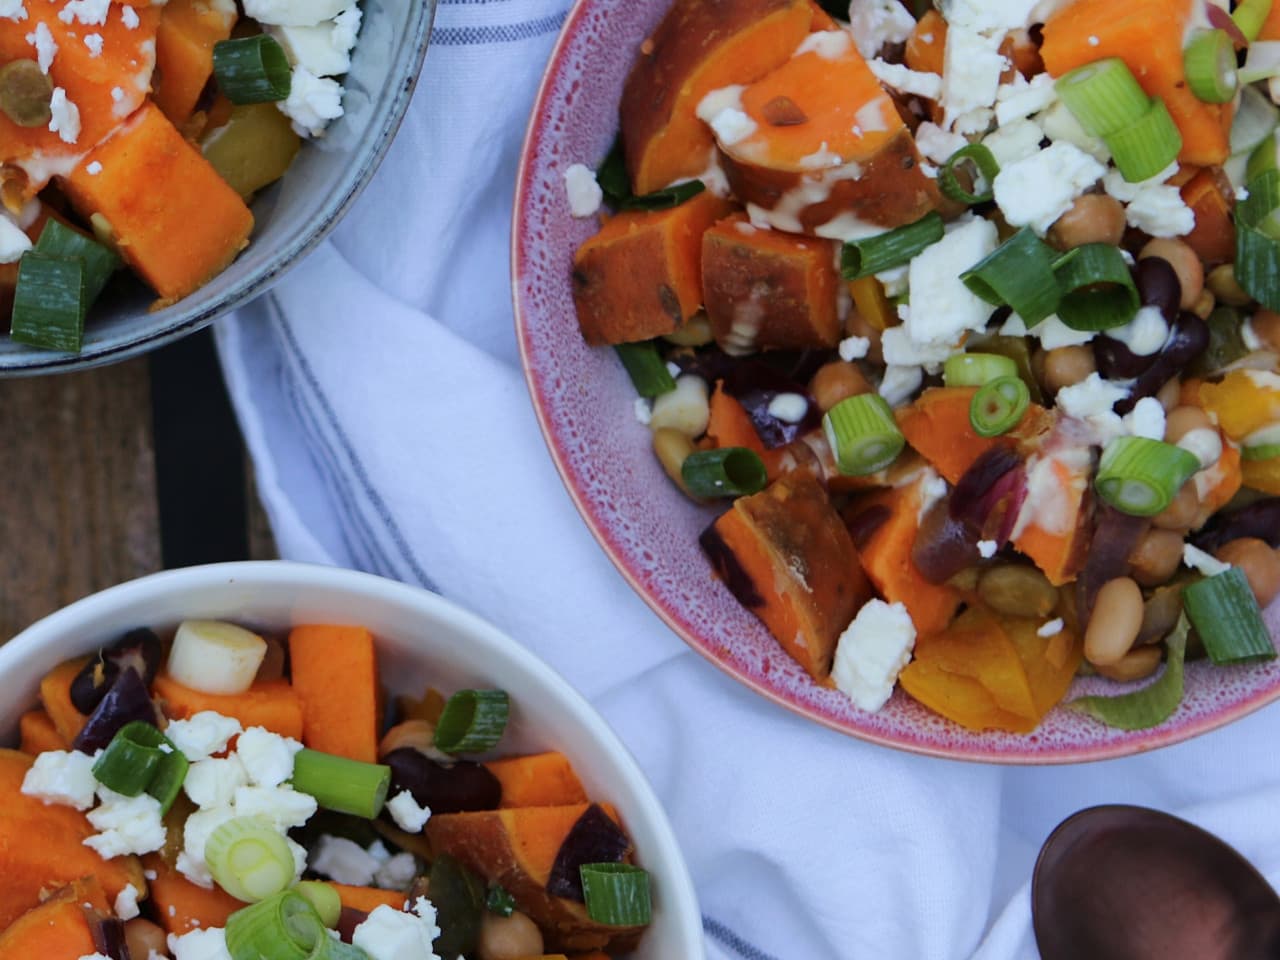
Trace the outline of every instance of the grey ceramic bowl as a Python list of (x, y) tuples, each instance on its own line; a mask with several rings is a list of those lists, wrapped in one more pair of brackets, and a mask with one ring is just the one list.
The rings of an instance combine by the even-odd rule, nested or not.
[(149, 311), (155, 295), (133, 278), (116, 277), (90, 313), (81, 353), (74, 354), (24, 347), (0, 333), (0, 377), (35, 375), (99, 366), (131, 357), (196, 331), (223, 314), (265, 291), (329, 233), (370, 179), (389, 146), (410, 100), (427, 46), (437, 0), (362, 0), (363, 24), (345, 80), (344, 116), (330, 125), (324, 137), (306, 143), (283, 180), (259, 194), (253, 205), (256, 224), (249, 247), (218, 277), (188, 297), (162, 311)]

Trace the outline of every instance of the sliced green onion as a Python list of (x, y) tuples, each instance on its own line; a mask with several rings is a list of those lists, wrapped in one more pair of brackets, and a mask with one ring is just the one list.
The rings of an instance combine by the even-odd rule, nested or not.
[[(937, 179), (938, 185), (943, 194), (954, 201), (968, 205), (990, 202), (993, 198), (992, 184), (1000, 169), (999, 164), (989, 148), (979, 143), (971, 143), (952, 154), (938, 171)], [(974, 184), (976, 188), (980, 181), (986, 184), (986, 189), (979, 193), (965, 190), (958, 180), (956, 169), (963, 163), (969, 163), (976, 169)]]
[(935, 212), (931, 212), (917, 221), (878, 235), (845, 243), (842, 252), (842, 276), (847, 280), (856, 280), (908, 262), (927, 247), (942, 239), (944, 232), (943, 219)]
[(49, 255), (32, 250), (24, 254), (20, 261), (12, 309), (11, 338), (17, 342), (48, 349), (77, 352), (81, 349), (86, 308), (84, 266), (79, 259)]
[(1016, 375), (999, 377), (981, 387), (972, 398), (970, 406), (970, 422), (975, 432), (981, 437), (990, 437), (1004, 434), (1020, 422), (1030, 403), (1030, 394), (1027, 385)]
[(516, 905), (515, 900), (507, 890), (499, 884), (495, 884), (489, 888), (486, 900), (486, 908), (490, 912), (503, 917), (508, 917), (514, 912)]
[(835, 405), (823, 416), (824, 431), (839, 470), (842, 474), (856, 476), (871, 474), (883, 469), (895, 460), (905, 445), (905, 439), (887, 402), (879, 394), (867, 393), (846, 398)]
[(80, 259), (83, 265), (85, 290), (84, 304), (87, 311), (100, 294), (113, 273), (121, 267), (121, 258), (113, 251), (104, 245), (51, 217), (44, 227), (34, 248), (38, 252), (50, 255)]
[(305, 748), (295, 754), (293, 775), (291, 781), (294, 788), (315, 798), (320, 807), (373, 820), (380, 814), (390, 785), (391, 769), (384, 765), (366, 763)]
[(1272, 0), (1243, 0), (1231, 14), (1233, 20), (1247, 40), (1251, 42), (1256, 40), (1270, 12), (1272, 5)]
[(596, 172), (596, 180), (609, 204), (617, 209), (623, 201), (633, 196), (625, 164), (625, 154), (620, 136), (615, 138), (610, 150)]
[(231, 914), (226, 923), (225, 932), (227, 952), (235, 960), (369, 960), (366, 953), (333, 937), (314, 907), (302, 896), (291, 890), (287, 890)]
[(1268, 630), (1263, 620), (1259, 605), (1244, 573), (1239, 567), (1234, 566), (1224, 572), (1186, 586), (1182, 592), (1182, 602), (1187, 615), (1198, 632), (1207, 654), (1214, 663), (1219, 665), (1276, 658), (1276, 652)]
[(189, 767), (186, 757), (152, 724), (134, 720), (119, 729), (93, 768), (94, 777), (110, 789), (123, 795), (133, 797), (145, 792), (159, 800), (162, 814), (168, 812), (179, 792)]
[(1280, 424), (1272, 424), (1251, 433), (1242, 440), (1241, 454), (1243, 459), (1251, 461), (1268, 460), (1280, 457)]
[(1055, 82), (1055, 90), (1071, 113), (1090, 136), (1103, 138), (1136, 122), (1150, 109), (1150, 99), (1122, 59), (1117, 57), (1096, 61), (1077, 68), (1065, 74)]
[(629, 864), (611, 863), (584, 864), (579, 868), (588, 916), (594, 922), (612, 926), (644, 926), (651, 920), (651, 899), (648, 872), (640, 868)]
[(1264, 80), (1268, 80), (1280, 75), (1280, 41), (1258, 41), (1250, 44), (1244, 64), (1239, 68), (1238, 74), (1240, 83), (1252, 84)]
[(974, 352), (954, 354), (945, 361), (943, 372), (944, 384), (949, 387), (980, 386), (1001, 377), (1018, 377), (1018, 368), (1016, 362), (1011, 358), (998, 354)]
[(1273, 104), (1265, 93), (1252, 86), (1245, 86), (1240, 92), (1240, 98), (1230, 130), (1229, 149), (1232, 156), (1252, 150), (1272, 134), (1280, 120), (1280, 109)]
[(448, 699), (435, 728), (434, 746), (449, 754), (470, 753), (481, 753), (493, 748), (500, 740), (507, 725), (510, 709), (509, 697), (505, 691), (465, 689), (455, 693)]
[(1140, 307), (1140, 298), (1128, 266), (1118, 248), (1106, 243), (1089, 243), (1069, 250), (1058, 259), (1054, 266), (1055, 277), (1063, 293), (1057, 307), (1058, 316), (1070, 328), (1085, 331), (1104, 330), (1124, 325), (1134, 317)]
[(331, 883), (320, 881), (301, 881), (293, 886), (292, 890), (307, 900), (316, 911), (322, 922), (328, 929), (336, 928), (341, 917), (342, 905), (340, 895)]
[(684, 484), (691, 494), (698, 497), (733, 497), (758, 493), (767, 484), (767, 472), (762, 460), (754, 451), (743, 447), (725, 447), (694, 452), (684, 460), (681, 471)]
[(961, 274), (961, 279), (971, 292), (989, 303), (1008, 306), (1022, 318), (1028, 328), (1036, 325), (1057, 310), (1061, 294), (1054, 270), (1056, 251), (1042, 240), (1029, 228), (1023, 228), (968, 270)]
[(660, 189), (645, 195), (628, 197), (618, 202), (618, 210), (643, 210), (650, 211), (667, 209), (676, 207), (700, 193), (706, 188), (702, 180), (695, 179)]
[(1156, 726), (1168, 719), (1182, 701), (1184, 689), (1184, 676), (1183, 669), (1189, 624), (1186, 615), (1180, 617), (1174, 629), (1166, 639), (1167, 663), (1162, 675), (1144, 688), (1117, 696), (1087, 696), (1068, 702), (1067, 706), (1084, 713), (1111, 727), (1126, 730), (1141, 730)]
[(213, 49), (213, 70), (218, 85), (222, 93), (235, 104), (245, 104), (286, 100), (291, 91), (291, 71), (287, 56), (278, 42), (266, 33), (251, 36), (217, 42)]
[(1277, 169), (1278, 165), (1277, 161), (1280, 145), (1275, 130), (1257, 145), (1249, 155), (1245, 170), (1245, 183), (1249, 182), (1269, 171)]
[(1197, 30), (1183, 52), (1185, 77), (1194, 95), (1202, 101), (1209, 103), (1225, 103), (1233, 97), (1240, 81), (1237, 75), (1235, 50), (1231, 39), (1223, 29)]
[(1276, 222), (1275, 216), (1280, 207), (1280, 170), (1272, 169), (1249, 181), (1247, 185), (1248, 197), (1237, 204), (1235, 212), (1236, 240), (1235, 278), (1244, 290), (1268, 309), (1280, 311), (1280, 242), (1268, 233), (1274, 229)]
[(251, 903), (260, 901), (279, 893), (291, 886), (295, 878), (295, 860), (284, 836), (265, 818), (253, 816), (233, 817), (219, 825), (209, 836), (205, 846), (204, 856), (213, 878), (223, 890), (237, 899)]
[(1161, 512), (1167, 507), (1182, 486), (1200, 467), (1198, 458), (1188, 451), (1168, 443), (1135, 436), (1123, 436), (1111, 440), (1103, 450), (1095, 482), (1096, 489), (1103, 500), (1122, 512), (1136, 516), (1152, 516)]
[(1182, 147), (1182, 137), (1163, 100), (1153, 97), (1146, 113), (1131, 124), (1103, 137), (1116, 165), (1127, 182), (1139, 182), (1155, 176), (1175, 161)]
[(615, 344), (615, 349), (637, 392), (642, 397), (655, 397), (676, 389), (675, 381), (660, 355), (656, 344), (651, 341), (640, 343)]

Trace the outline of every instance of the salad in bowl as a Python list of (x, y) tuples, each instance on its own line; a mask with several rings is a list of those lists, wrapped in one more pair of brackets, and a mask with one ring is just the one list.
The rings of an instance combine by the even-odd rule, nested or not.
[(1276, 653), (1266, 611), (1280, 592), (1280, 142), (1280, 4), (1142, 0), (1119, 7), (1101, 0), (946, 0), (912, 10), (894, 0), (855, 0), (845, 11), (802, 0), (678, 1), (658, 11), (620, 87), (618, 138), (608, 155), (562, 165), (564, 201), (575, 218), (599, 227), (575, 245), (568, 284), (583, 342), (615, 350), (637, 393), (634, 410), (670, 483), (702, 508), (694, 538), (720, 581), (816, 686), (836, 690), (865, 715), (903, 697), (968, 731), (1031, 735), (1060, 703), (1118, 731), (1157, 729), (1180, 709), (1188, 658), (1220, 671), (1265, 670)]
[(40, 623), (0, 651), (0, 665), (20, 689), (2, 720), (9, 747), (0, 751), (0, 957), (216, 960), (330, 956), (344, 960), (574, 958), (696, 956), (700, 933), (688, 883), (657, 806), (620, 746), (577, 696), (514, 644), (428, 594), (359, 574), (282, 564), (236, 564), (152, 577), (90, 598)]

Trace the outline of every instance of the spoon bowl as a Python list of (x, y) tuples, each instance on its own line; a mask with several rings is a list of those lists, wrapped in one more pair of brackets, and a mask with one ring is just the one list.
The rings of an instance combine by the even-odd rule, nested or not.
[(1271, 960), (1280, 956), (1280, 898), (1260, 873), (1232, 847), (1197, 826), (1160, 811), (1129, 805), (1105, 805), (1082, 810), (1062, 822), (1047, 839), (1035, 866), (1032, 883), (1032, 914), (1035, 937), (1043, 960)]

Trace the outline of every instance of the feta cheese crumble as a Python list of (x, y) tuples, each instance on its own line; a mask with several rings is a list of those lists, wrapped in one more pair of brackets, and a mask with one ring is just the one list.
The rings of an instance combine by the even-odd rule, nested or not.
[(807, 399), (802, 395), (794, 393), (779, 393), (770, 402), (767, 408), (769, 415), (782, 422), (794, 424), (802, 421), (808, 412), (809, 406)]
[(247, 0), (243, 5), (246, 14), (262, 24), (273, 26), (315, 26), (334, 19), (355, 4), (355, 0)]
[(37, 63), (41, 71), (47, 75), (57, 52), (58, 46), (47, 24), (43, 22), (37, 24), (33, 32), (26, 35), (25, 40), (35, 48), (37, 56)]
[(412, 794), (406, 790), (402, 790), (393, 797), (387, 804), (388, 811), (400, 829), (412, 834), (420, 833), (431, 816), (431, 811), (429, 807), (419, 805)]
[(1036, 632), (1039, 637), (1046, 638), (1058, 635), (1064, 629), (1065, 625), (1063, 618), (1056, 618), (1045, 623), (1038, 628)]
[(165, 730), (166, 737), (193, 763), (225, 751), (230, 740), (242, 732), (241, 723), (234, 718), (224, 716), (213, 711), (200, 711), (188, 719), (171, 721)]
[(292, 71), (290, 93), (287, 99), (277, 104), (278, 108), (291, 119), (294, 131), (303, 137), (315, 137), (321, 135), (329, 122), (343, 116), (342, 98), (343, 88), (337, 81), (327, 77), (318, 77), (302, 66), (295, 66)]
[(243, 765), (250, 783), (262, 787), (276, 787), (293, 776), (294, 756), (303, 748), (300, 742), (271, 732), (260, 726), (245, 729), (240, 735), (236, 744), (236, 754)]
[(80, 114), (77, 106), (67, 98), (66, 91), (61, 87), (55, 87), (50, 102), (51, 118), (48, 125), (48, 131), (58, 134), (63, 143), (73, 144), (77, 142), (81, 129)]
[(130, 883), (125, 885), (115, 899), (113, 908), (117, 917), (121, 920), (127, 921), (140, 915), (138, 900), (139, 890)]
[(574, 163), (564, 171), (564, 179), (571, 215), (578, 218), (589, 217), (597, 213), (603, 201), (603, 192), (596, 179), (594, 171), (583, 164)]
[(1032, 155), (1002, 168), (993, 181), (994, 200), (1011, 226), (1031, 226), (1040, 234), (1045, 233), (1056, 220), (1071, 207), (1075, 199), (1104, 175), (1106, 168), (1090, 155), (1067, 143), (1056, 142)]
[(140, 24), (140, 19), (136, 11), (132, 5), (124, 4), (121, 9), (122, 24), (129, 30), (136, 30)]
[(24, 4), (24, 0), (0, 0), (0, 19), (6, 19), (16, 22), (20, 22), (28, 18), (28, 14)]
[(902, 43), (907, 40), (915, 26), (916, 20), (899, 0), (852, 0), (849, 6), (849, 24), (854, 43), (864, 59), (872, 59), (885, 45)]
[(838, 345), (838, 353), (842, 360), (849, 362), (866, 357), (870, 348), (870, 341), (868, 337), (852, 336), (841, 340)]
[(105, 25), (110, 6), (111, 0), (69, 0), (58, 13), (58, 19), (64, 23), (70, 24), (75, 21), (87, 26), (98, 26)]
[[(24, 795), (37, 797), (46, 804), (67, 805), (81, 811), (87, 810), (94, 805), (96, 791), (98, 784), (92, 773), (95, 758), (78, 751), (47, 751), (37, 755), (31, 768), (27, 771), (20, 789)], [(0, 234), (8, 220), (0, 215)]]
[(1137, 402), (1131, 412), (1124, 417), (1124, 425), (1128, 432), (1134, 436), (1155, 440), (1163, 440), (1166, 424), (1165, 411), (1160, 401), (1153, 397), (1144, 397)]
[(197, 929), (182, 935), (169, 934), (167, 938), (168, 947), (175, 960), (232, 960), (226, 945), (224, 928), (209, 928)]
[(978, 540), (977, 547), (980, 556), (984, 559), (990, 559), (995, 555), (998, 550), (998, 544), (992, 540)]
[(1183, 549), (1183, 563), (1188, 567), (1195, 570), (1208, 578), (1225, 572), (1230, 569), (1231, 565), (1221, 561), (1210, 554), (1187, 542)]
[(879, 710), (891, 696), (898, 675), (909, 661), (916, 635), (914, 625), (903, 603), (889, 604), (879, 599), (872, 599), (865, 604), (839, 638), (832, 667), (832, 678), (836, 685), (859, 708), (873, 712)]
[(416, 878), (418, 870), (417, 862), (412, 854), (405, 852), (401, 852), (387, 858), (379, 868), (374, 877), (374, 884), (382, 889), (399, 890), (407, 890)]
[(326, 834), (320, 838), (309, 863), (309, 869), (327, 876), (336, 882), (359, 886), (369, 886), (381, 865), (380, 861), (371, 853), (350, 839)]
[[(911, 308), (900, 328), (890, 328), (882, 340), (886, 362), (891, 364), (944, 362), (964, 332), (984, 328), (993, 308), (967, 288), (959, 276), (996, 248), (998, 237), (996, 226), (986, 219), (974, 218), (952, 224), (942, 239), (928, 247), (911, 261), (909, 269), (909, 288), (911, 292)], [(919, 360), (900, 355), (895, 358), (890, 357), (892, 330), (901, 330), (919, 350)]]
[(374, 960), (442, 960), (434, 951), (432, 944), (441, 932), (436, 922), (436, 909), (426, 898), (418, 897), (411, 910), (396, 910), (384, 904), (375, 908), (364, 922), (357, 926), (352, 936), (353, 945), (362, 949)]
[(878, 59), (872, 59), (866, 63), (873, 73), (880, 82), (902, 93), (937, 101), (942, 94), (943, 82), (942, 77), (936, 74), (912, 70), (900, 64), (891, 63)]
[(166, 838), (160, 803), (156, 798), (144, 793), (134, 797), (126, 797), (99, 785), (97, 792), (101, 803), (86, 815), (89, 822), (99, 832), (85, 839), (84, 843), (105, 859), (128, 854), (139, 855), (157, 850), (164, 846)]
[(101, 163), (97, 161), (91, 161), (86, 167), (86, 172), (92, 176), (96, 176), (100, 174), (103, 168)]
[(642, 397), (637, 397), (634, 402), (633, 407), (634, 416), (639, 423), (646, 426), (650, 424), (652, 417), (652, 408), (649, 400)]
[(104, 41), (101, 35), (96, 33), (92, 33), (85, 36), (83, 41), (90, 54), (90, 58), (96, 58), (101, 55)]

